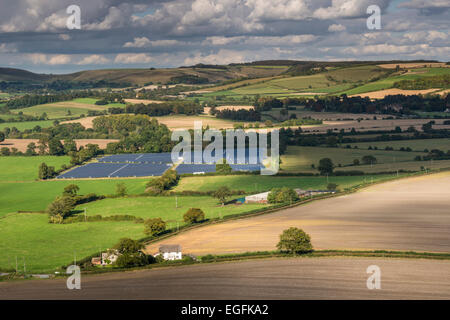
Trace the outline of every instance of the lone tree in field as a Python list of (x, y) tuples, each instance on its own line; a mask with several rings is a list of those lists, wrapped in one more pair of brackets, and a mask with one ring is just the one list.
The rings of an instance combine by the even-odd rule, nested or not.
[(292, 227), (284, 231), (280, 236), (280, 240), (278, 244), (277, 243), (277, 248), (282, 251), (288, 252), (293, 254), (310, 252), (313, 249), (311, 243), (309, 235), (299, 228)]
[(231, 192), (229, 188), (225, 186), (222, 186), (213, 193), (213, 197), (218, 199), (222, 204), (223, 207), (224, 205), (227, 197), (231, 196), (232, 193)]
[(116, 186), (116, 195), (120, 197), (123, 197), (127, 195), (127, 191), (126, 187), (124, 183), (118, 183)]
[(78, 186), (74, 184), (71, 184), (65, 187), (63, 192), (63, 196), (72, 196), (70, 197), (76, 196), (78, 191), (79, 191), (79, 187)]
[(271, 203), (291, 203), (296, 201), (299, 199), (298, 195), (295, 190), (292, 189), (287, 187), (282, 187), (284, 188), (273, 188), (270, 192), (268, 196), (268, 202)]
[(48, 206), (47, 211), (49, 215), (49, 222), (52, 223), (62, 223), (64, 218), (68, 215), (69, 215), (75, 206), (75, 202), (73, 198), (71, 197), (64, 196), (62, 197), (58, 197)]
[(40, 167), (39, 165), (39, 170), (38, 175), (39, 179), (45, 179), (52, 178), (55, 174), (55, 172), (54, 167), (50, 166), (48, 166), (44, 163), (41, 163)]
[(2, 132), (0, 132), (0, 142), (3, 142), (5, 139), (5, 134)]
[(362, 162), (367, 165), (370, 164), (376, 164), (377, 162), (377, 161), (376, 157), (375, 157), (371, 155), (367, 155), (362, 157)]
[(184, 214), (183, 218), (185, 222), (190, 224), (195, 223), (201, 222), (201, 221), (205, 220), (205, 215), (203, 211), (201, 209), (197, 208), (191, 208)]
[(317, 169), (318, 169), (321, 175), (323, 175), (332, 174), (334, 166), (332, 160), (329, 158), (324, 158), (319, 161), (319, 165)]
[(156, 234), (160, 233), (166, 230), (166, 223), (160, 218), (151, 218), (153, 219), (149, 219), (145, 220), (144, 225), (145, 226), (144, 233), (152, 236)]

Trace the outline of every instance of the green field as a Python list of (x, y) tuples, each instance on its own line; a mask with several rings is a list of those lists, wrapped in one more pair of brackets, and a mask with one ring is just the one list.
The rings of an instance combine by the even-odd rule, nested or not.
[[(76, 209), (82, 211), (86, 208), (87, 215), (99, 215), (103, 216), (118, 215), (131, 215), (145, 219), (159, 217), (166, 221), (172, 220), (172, 225), (176, 225), (175, 221), (179, 222), (180, 226), (184, 224), (183, 219), (184, 213), (190, 208), (199, 208), (203, 210), (207, 219), (222, 217), (233, 214), (236, 214), (268, 206), (263, 204), (227, 205), (222, 207), (218, 200), (210, 196), (180, 196), (176, 197), (172, 196), (170, 197), (130, 197), (110, 199), (106, 199), (78, 206)], [(232, 196), (228, 200), (239, 197), (237, 196)]]
[(123, 107), (126, 105), (116, 103), (105, 105), (95, 105), (95, 102), (99, 99), (87, 98), (80, 98), (69, 101), (57, 102), (53, 103), (38, 105), (21, 109), (14, 110), (14, 112), (22, 112), (25, 114), (35, 116), (40, 116), (44, 113), (46, 113), (49, 119), (58, 119), (70, 117), (79, 117), (82, 115), (87, 115), (88, 111), (104, 111), (111, 107)]
[(120, 181), (125, 184), (129, 194), (136, 194), (144, 192), (145, 185), (150, 179), (98, 179), (96, 180), (62, 180), (40, 181), (34, 181), (18, 183), (16, 182), (0, 182), (0, 217), (6, 214), (16, 212), (19, 210), (24, 211), (36, 211), (45, 210), (50, 202), (54, 200), (56, 196), (61, 195), (65, 186), (72, 184), (77, 184), (80, 188), (80, 194), (95, 193), (100, 195), (115, 194), (116, 186)]
[(206, 191), (215, 190), (220, 186), (226, 186), (233, 190), (242, 190), (249, 194), (268, 191), (276, 187), (285, 187), (307, 189), (317, 190), (318, 189), (326, 189), (328, 183), (337, 183), (340, 189), (346, 188), (369, 181), (373, 178), (373, 181), (379, 181), (393, 177), (393, 175), (355, 176), (332, 176), (328, 177), (320, 176), (272, 176), (250, 175), (233, 175), (231, 176), (210, 176), (200, 177), (198, 176), (182, 178), (175, 191), (184, 191), (188, 190), (195, 191)]
[(382, 77), (386, 74), (386, 70), (376, 66), (357, 66), (359, 67), (342, 68), (338, 68), (325, 72), (312, 75), (303, 76), (285, 77), (262, 82), (228, 90), (221, 91), (204, 94), (203, 97), (220, 96), (232, 96), (236, 98), (240, 98), (245, 95), (266, 95), (282, 97), (285, 96), (294, 96), (298, 93), (327, 94), (337, 93), (349, 89), (353, 86), (357, 85), (361, 85), (365, 82), (377, 77)]
[(18, 157), (12, 156), (10, 157), (0, 157), (0, 168), (3, 170), (0, 170), (0, 182), (7, 181), (32, 181), (38, 179), (38, 168), (41, 163), (45, 162), (49, 166), (54, 166), (56, 170), (61, 168), (63, 164), (69, 165), (70, 161), (70, 157), (66, 156), (44, 156), (24, 157), (26, 156)]
[(434, 149), (438, 149), (444, 151), (450, 150), (450, 138), (445, 138), (443, 139), (426, 139), (410, 140), (388, 141), (373, 142), (355, 143), (350, 143), (351, 147), (356, 146), (360, 149), (368, 149), (370, 145), (372, 148), (376, 147), (379, 149), (383, 149), (387, 147), (393, 147), (395, 151), (403, 147), (405, 148), (409, 147), (414, 151), (418, 151), (422, 152), (426, 149), (430, 150)]
[(359, 94), (374, 91), (382, 90), (392, 88), (394, 83), (403, 80), (412, 80), (419, 79), (423, 77), (439, 75), (450, 74), (450, 68), (419, 68), (414, 70), (414, 74), (406, 74), (395, 76), (390, 77), (373, 82), (342, 92), (350, 95)]
[(23, 260), (25, 259), (27, 272), (48, 272), (61, 271), (60, 267), (73, 261), (75, 256), (80, 259), (96, 252), (110, 248), (122, 237), (129, 237), (137, 239), (143, 237), (143, 225), (132, 222), (97, 222), (66, 224), (48, 224), (48, 218), (46, 214), (15, 214), (4, 218), (0, 218), (0, 260), (0, 269), (13, 271), (15, 267), (15, 260), (17, 256), (21, 272), (23, 268)]
[(59, 157), (53, 156), (37, 156), (35, 157), (0, 157), (0, 168), (3, 168), (0, 171), (0, 182), (9, 181), (32, 181), (38, 178), (38, 170), (40, 163), (45, 162), (49, 166), (53, 166), (56, 170), (60, 169), (63, 164), (69, 165), (70, 161), (70, 157), (66, 156)]
[(36, 121), (16, 122), (10, 122), (0, 123), (0, 130), (2, 130), (7, 127), (11, 128), (15, 127), (20, 131), (22, 131), (28, 129), (32, 129), (37, 126), (41, 126), (39, 127), (44, 128), (52, 127), (53, 125), (53, 120), (39, 120), (41, 121)]
[[(345, 68), (336, 68), (329, 71), (311, 75), (301, 76), (285, 77), (277, 78), (235, 88), (230, 88), (220, 91), (206, 93), (202, 95), (203, 98), (220, 97), (224, 99), (228, 98), (241, 99), (245, 96), (257, 95), (279, 97), (289, 97), (298, 96), (298, 94), (311, 93), (311, 96), (300, 95), (304, 97), (311, 97), (314, 95), (340, 94), (345, 93), (349, 95), (358, 94), (392, 88), (394, 83), (401, 80), (411, 80), (429, 76), (441, 75), (450, 73), (450, 68), (423, 68), (413, 69), (413, 72), (400, 75), (395, 75), (389, 76), (390, 71), (373, 65), (360, 66)], [(245, 85), (245, 80), (241, 82)]]
[[(313, 164), (317, 167), (321, 158), (330, 158), (337, 167), (340, 163), (342, 166), (352, 164), (354, 159), (359, 159), (361, 162), (361, 158), (366, 155), (371, 155), (377, 158), (379, 164), (386, 164), (405, 161), (412, 161), (416, 155), (424, 155), (423, 152), (409, 152), (395, 151), (373, 150), (352, 149), (317, 147), (311, 147), (289, 146), (285, 154), (281, 156), (281, 172), (317, 172), (317, 169), (313, 169), (311, 165)], [(351, 167), (355, 170), (361, 170), (357, 167)], [(339, 170), (342, 168), (338, 168), (335, 170)]]

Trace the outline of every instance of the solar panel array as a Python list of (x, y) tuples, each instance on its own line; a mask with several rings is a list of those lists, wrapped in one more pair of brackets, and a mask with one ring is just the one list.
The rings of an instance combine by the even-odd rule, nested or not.
[[(102, 157), (97, 161), (104, 163), (172, 163), (171, 153), (165, 152), (167, 153), (155, 153), (133, 154), (121, 154)], [(258, 164), (262, 163), (262, 158), (259, 154), (258, 149), (236, 149), (229, 152), (224, 149), (221, 156), (216, 158), (217, 160), (226, 159), (227, 163), (240, 164)], [(189, 155), (181, 153), (178, 155), (177, 160), (185, 159), (183, 162), (189, 164), (194, 163), (213, 164), (215, 156), (215, 149), (207, 158), (205, 152), (196, 153), (195, 151), (190, 152), (190, 160)]]
[(120, 163), (90, 163), (71, 170), (57, 177), (59, 179), (82, 178), (86, 178), (131, 177), (160, 176), (171, 167), (171, 164), (134, 164), (130, 163), (126, 164)]
[[(78, 167), (58, 176), (57, 179), (82, 178), (97, 178), (120, 177), (131, 177), (160, 176), (173, 165), (171, 157), (171, 153), (167, 153), (124, 154), (112, 155), (99, 158), (97, 163), (91, 163)], [(220, 159), (225, 158), (228, 163), (236, 163), (231, 165), (233, 171), (258, 171), (262, 168), (260, 156), (257, 149), (240, 149), (228, 154), (225, 149)], [(180, 154), (180, 161), (184, 159), (183, 163), (177, 166), (176, 171), (180, 174), (211, 173), (216, 172), (214, 161), (210, 161), (201, 153), (190, 152), (191, 160), (187, 163), (189, 157)], [(214, 158), (215, 153), (211, 152)]]
[[(212, 173), (216, 172), (216, 164), (181, 164), (176, 167), (177, 174), (195, 174), (208, 173)], [(260, 171), (264, 166), (256, 164), (258, 165), (230, 165), (233, 171), (246, 171), (250, 172), (255, 171)]]

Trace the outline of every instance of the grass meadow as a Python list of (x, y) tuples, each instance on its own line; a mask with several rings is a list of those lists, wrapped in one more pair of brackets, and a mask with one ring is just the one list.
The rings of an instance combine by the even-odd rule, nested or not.
[(445, 138), (443, 139), (423, 139), (411, 140), (389, 141), (370, 142), (358, 143), (349, 143), (352, 147), (356, 145), (359, 149), (368, 149), (370, 145), (372, 148), (376, 147), (379, 149), (383, 149), (387, 147), (393, 147), (395, 151), (403, 147), (404, 148), (408, 147), (415, 151), (423, 152), (426, 149), (430, 150), (434, 149), (438, 149), (444, 151), (450, 150), (450, 138)]
[[(385, 163), (386, 164), (408, 161), (412, 161), (416, 155), (424, 155), (424, 152), (408, 152), (396, 151), (374, 150), (351, 149), (320, 147), (311, 147), (289, 146), (285, 154), (281, 156), (281, 170), (284, 172), (318, 172), (310, 165), (314, 164), (316, 169), (321, 158), (330, 158), (336, 166), (340, 164), (343, 166), (352, 164), (354, 159), (359, 159), (361, 162), (361, 158), (366, 155), (371, 155), (377, 158), (379, 164)], [(356, 166), (351, 168), (355, 170), (361, 170)], [(340, 170), (340, 168), (336, 168), (336, 170)]]
[(36, 126), (40, 126), (41, 128), (45, 128), (52, 127), (53, 125), (53, 120), (39, 120), (37, 121), (14, 122), (8, 122), (0, 123), (0, 130), (2, 130), (7, 127), (11, 128), (15, 127), (20, 131), (22, 131), (28, 129), (32, 129), (36, 127)]
[(70, 161), (70, 156), (35, 156), (31, 157), (25, 156), (16, 157), (15, 155), (10, 157), (0, 157), (0, 168), (3, 170), (0, 170), (0, 182), (9, 181), (32, 181), (38, 179), (38, 168), (41, 163), (45, 162), (49, 166), (54, 166), (56, 170), (61, 168), (63, 164), (69, 165)]

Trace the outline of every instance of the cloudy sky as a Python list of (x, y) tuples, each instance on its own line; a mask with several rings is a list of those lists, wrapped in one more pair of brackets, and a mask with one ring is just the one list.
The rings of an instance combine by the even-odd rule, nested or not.
[[(88, 69), (111, 68), (124, 68), (173, 67), (198, 63), (215, 64), (271, 59), (328, 60), (434, 59), (444, 61), (450, 60), (450, 0), (175, 0), (171, 1), (155, 0), (0, 0), (0, 66), (28, 69), (35, 72), (64, 73)], [(381, 30), (369, 30), (367, 26), (367, 8), (371, 5), (377, 5), (381, 10)], [(68, 29), (67, 20), (74, 21), (66, 8), (75, 4), (81, 8), (81, 29)]]

